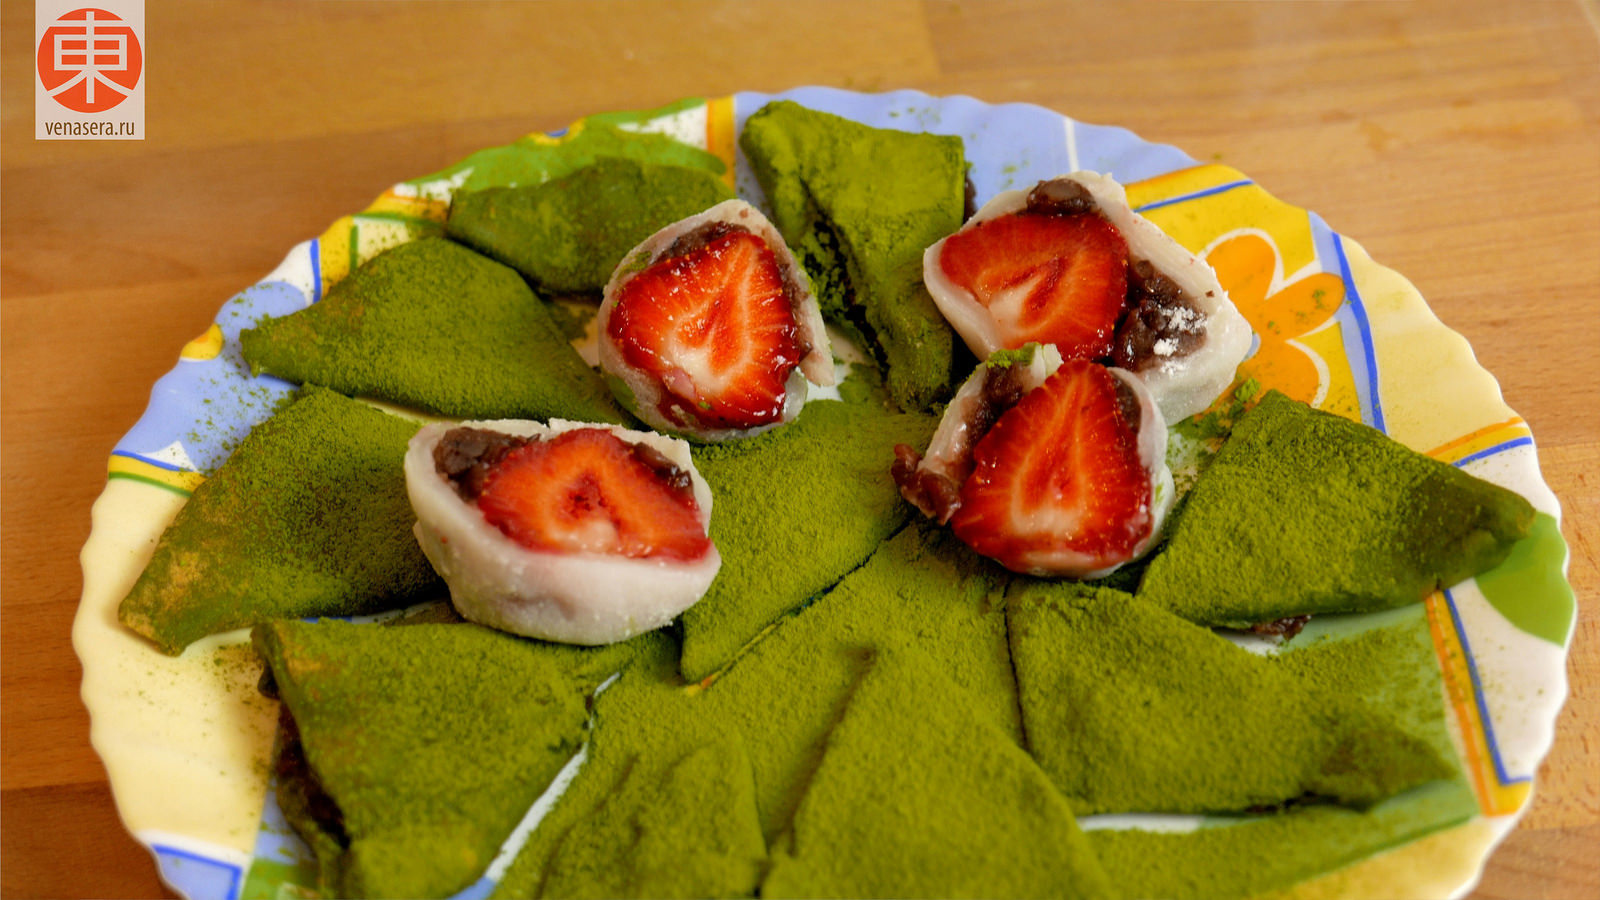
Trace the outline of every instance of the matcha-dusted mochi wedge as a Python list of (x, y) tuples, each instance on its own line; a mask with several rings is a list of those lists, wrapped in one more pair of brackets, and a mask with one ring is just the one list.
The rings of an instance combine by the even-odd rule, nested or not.
[(545, 134), (530, 134), (511, 143), (481, 150), (448, 168), (408, 182), (419, 186), (447, 180), (459, 184), (457, 192), (474, 192), (493, 187), (534, 185), (561, 177), (605, 158), (626, 158), (648, 163), (698, 168), (720, 176), (728, 170), (723, 161), (714, 154), (665, 134), (638, 131), (605, 121), (609, 116), (588, 116), (555, 138)]
[(444, 589), (410, 532), (415, 519), (407, 498), (401, 465), (414, 423), (321, 388), (309, 388), (271, 418), (255, 427), (213, 475), (201, 483), (162, 535), (150, 560), (119, 608), (121, 623), (152, 640), (165, 653), (176, 654), (201, 637), (281, 617), (352, 615), (402, 607), (438, 595)]
[(627, 252), (662, 227), (696, 214), (735, 196), (720, 177), (702, 169), (648, 163), (622, 158), (602, 158), (567, 175), (542, 184), (458, 193), (451, 204), (445, 234), (518, 271), (546, 295), (599, 293)]
[(628, 661), (632, 644), (592, 649), (532, 641), (471, 624), (390, 625), (279, 621), (257, 626), (252, 635), (283, 705), (286, 729), (278, 763), (280, 806), (318, 856), (322, 887), (332, 897), (436, 897), (452, 895), (476, 881), (508, 835), (585, 739), (586, 695)]
[(498, 898), (585, 896), (750, 896), (754, 891), (766, 858), (766, 842), (759, 824), (750, 756), (740, 734), (706, 705), (704, 692), (686, 686), (678, 676), (677, 645), (665, 631), (657, 631), (631, 641), (639, 648), (627, 668), (593, 698), (592, 730), (581, 765), (518, 852), (492, 894)]
[(667, 758), (635, 757), (616, 787), (602, 798), (593, 814), (576, 823), (560, 840), (540, 895), (567, 898), (672, 898), (747, 897), (754, 894), (768, 857), (757, 814), (751, 769), (738, 734), (715, 735), (681, 755), (665, 754)]
[(514, 270), (443, 238), (424, 238), (383, 251), (334, 286), (321, 301), (287, 316), (266, 319), (240, 335), (242, 352), (254, 372), (323, 385), (346, 394), (381, 400), (457, 418), (559, 418), (620, 423), (625, 419), (603, 382), (570, 345), (545, 305)]
[(924, 446), (936, 422), (927, 415), (888, 413), (873, 402), (820, 401), (807, 404), (795, 422), (748, 440), (693, 447), (696, 465), (711, 487), (716, 501), (709, 534), (723, 556), (723, 565), (706, 596), (682, 615), (684, 678), (697, 682), (721, 668), (772, 622), (828, 588), (868, 558), (881, 542), (907, 522), (911, 512), (887, 474), (897, 444)]
[(1396, 855), (1383, 865), (1433, 865), (1446, 846), (1459, 846), (1459, 838), (1443, 845), (1412, 844), (1422, 838), (1469, 821), (1479, 813), (1476, 798), (1465, 780), (1435, 782), (1363, 811), (1322, 804), (1211, 820), (1194, 830), (1150, 831), (1105, 827), (1087, 832), (1090, 846), (1114, 883), (1129, 897), (1158, 897), (1167, 900), (1309, 900), (1316, 897), (1391, 896), (1397, 889), (1380, 868), (1375, 874), (1357, 875), (1346, 868), (1390, 850)]
[(1532, 526), (1535, 510), (1522, 496), (1404, 447), (1371, 427), (1319, 411), (1272, 390), (1242, 418), (1192, 490), (1165, 549), (1149, 565), (1137, 591), (1140, 597), (1200, 624), (1238, 626), (1307, 614), (1385, 609), (1421, 601), (1429, 594), (1498, 565)]
[(950, 394), (954, 334), (923, 285), (921, 269), (924, 248), (960, 228), (965, 210), (965, 156), (961, 138), (874, 128), (788, 101), (775, 101), (752, 114), (742, 130), (739, 143), (765, 193), (776, 224), (810, 278), (825, 316), (844, 326), (873, 349), (885, 366), (888, 392), (902, 409), (921, 412)]
[(772, 865), (762, 885), (762, 897), (1117, 897), (1066, 803), (1034, 761), (944, 674), (944, 666), (913, 645), (877, 654), (854, 692), (795, 813), (791, 829), (774, 847)]
[[(1255, 654), (1210, 631), (1118, 591), (1072, 583), (1014, 583), (1006, 601), (1010, 643), (1029, 748), (1078, 814), (1145, 812), (1178, 813), (1235, 812), (1313, 796), (1361, 808), (1427, 782), (1452, 777), (1458, 772), (1449, 744), (1438, 739), (1442, 720), (1401, 714), (1395, 706), (1354, 693), (1315, 659), (1319, 646), (1273, 657)], [(1436, 679), (1423, 697), (1440, 698)]]

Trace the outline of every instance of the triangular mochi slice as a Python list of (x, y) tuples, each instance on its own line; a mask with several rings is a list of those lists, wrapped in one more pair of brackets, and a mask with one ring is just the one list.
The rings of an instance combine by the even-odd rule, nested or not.
[(492, 187), (534, 185), (563, 176), (603, 158), (619, 157), (659, 164), (698, 168), (719, 176), (725, 174), (727, 167), (718, 156), (664, 134), (631, 130), (638, 122), (630, 113), (588, 116), (556, 137), (540, 133), (528, 135), (509, 144), (479, 150), (457, 164), (407, 183), (422, 186), (442, 181), (458, 184), (457, 192), (472, 192)]
[[(660, 629), (629, 641), (639, 649), (623, 672), (593, 697), (593, 729), (576, 774), (525, 842), (492, 894), (496, 897), (517, 898), (549, 895), (544, 885), (553, 877), (567, 882), (568, 890), (581, 871), (617, 863), (616, 854), (625, 851), (620, 845), (609, 855), (594, 831), (608, 828), (601, 811), (631, 782), (640, 793), (671, 780), (673, 768), (700, 748), (739, 738), (737, 733), (705, 713), (702, 695), (688, 690), (678, 675), (678, 647), (668, 632)], [(742, 847), (750, 846), (742, 839), (730, 837), (721, 863), (706, 859), (705, 871), (725, 873), (737, 869)], [(743, 815), (729, 806), (711, 818), (723, 823), (742, 822)], [(631, 807), (627, 809), (654, 823), (656, 814)], [(707, 896), (717, 893), (710, 884), (699, 886)], [(738, 750), (725, 749), (716, 752), (738, 755)]]
[[(1413, 883), (1428, 884), (1432, 868), (1474, 843), (1452, 834), (1444, 846), (1411, 843), (1478, 816), (1478, 805), (1471, 787), (1462, 779), (1433, 783), (1362, 811), (1327, 805), (1300, 806), (1281, 811), (1214, 819), (1191, 831), (1148, 831), (1105, 827), (1088, 832), (1089, 843), (1103, 867), (1126, 896), (1190, 900), (1341, 897), (1366, 896), (1418, 896), (1430, 893)], [(1386, 852), (1381, 867), (1366, 875), (1344, 868)], [(1306, 881), (1333, 872), (1328, 883)]]
[(1536, 512), (1522, 496), (1416, 452), (1365, 425), (1317, 410), (1273, 391), (1244, 415), (1191, 492), (1165, 549), (1148, 565), (1138, 596), (1201, 624), (1237, 626), (1306, 614), (1384, 609), (1422, 601), (1428, 594), (1498, 565), (1531, 527)]
[(750, 765), (737, 734), (723, 734), (681, 756), (636, 757), (617, 786), (604, 797), (593, 813), (574, 825), (560, 841), (540, 892), (542, 896), (572, 898), (667, 898), (752, 897), (768, 858), (758, 818)]
[(944, 668), (919, 650), (908, 647), (879, 654), (855, 690), (796, 811), (790, 832), (779, 843), (761, 893), (766, 897), (1116, 897), (1067, 804), (1033, 760), (942, 673)]
[(516, 269), (546, 294), (599, 293), (624, 255), (660, 228), (701, 212), (735, 195), (720, 177), (702, 169), (644, 163), (622, 158), (603, 158), (568, 175), (542, 184), (512, 188), (494, 188), (455, 195), (446, 224), (446, 235)]
[(1346, 693), (1325, 668), (1252, 653), (1205, 629), (1120, 592), (1069, 583), (1015, 584), (1006, 601), (1010, 638), (1028, 745), (1078, 814), (1145, 812), (1187, 813), (1240, 811), (1312, 796), (1363, 807), (1423, 783), (1452, 776), (1458, 769), (1448, 748), (1380, 706)]
[(624, 419), (599, 375), (584, 362), (561, 332), (547, 308), (515, 271), (443, 238), (423, 238), (382, 252), (335, 285), (320, 302), (287, 316), (266, 319), (240, 334), (241, 349), (253, 372), (327, 386), (348, 395), (368, 397), (457, 418), (560, 418), (621, 423)]
[(415, 519), (406, 492), (401, 462), (416, 424), (324, 389), (312, 388), (247, 435), (217, 472), (199, 486), (163, 534), (149, 562), (118, 610), (123, 624), (156, 642), (162, 651), (173, 655), (203, 636), (281, 617), (352, 615), (406, 606), (437, 594), (443, 588), (410, 532)]
[(1439, 658), (1435, 647), (1427, 610), (1421, 604), (1361, 617), (1326, 617), (1312, 622), (1275, 657), (1275, 662), (1307, 689), (1361, 699), (1375, 715), (1380, 715), (1399, 728), (1429, 744), (1442, 760), (1455, 760), (1458, 756), (1449, 730)]
[(625, 662), (628, 645), (593, 650), (535, 642), (471, 624), (390, 626), (329, 621), (315, 623), (280, 621), (258, 626), (252, 634), (292, 723), (289, 764), (280, 766), (280, 799), (292, 821), (318, 852), (325, 887), (332, 896), (434, 897), (451, 895), (472, 883), (483, 871), (507, 836), (584, 740), (587, 693)]
[(949, 394), (953, 357), (953, 334), (922, 283), (922, 256), (925, 248), (960, 228), (965, 210), (965, 156), (960, 137), (874, 128), (788, 101), (775, 101), (750, 115), (739, 142), (766, 195), (777, 227), (809, 275), (824, 314), (874, 344), (886, 366), (886, 382), (891, 396), (903, 410), (924, 410)]
[(817, 401), (807, 405), (796, 422), (748, 440), (694, 447), (695, 464), (712, 488), (715, 500), (710, 532), (724, 564), (705, 597), (683, 614), (683, 675), (696, 682), (722, 667), (774, 620), (831, 586), (872, 554), (879, 544), (908, 520), (911, 510), (888, 475), (896, 443), (924, 447), (936, 422), (921, 414), (891, 414), (872, 404)]

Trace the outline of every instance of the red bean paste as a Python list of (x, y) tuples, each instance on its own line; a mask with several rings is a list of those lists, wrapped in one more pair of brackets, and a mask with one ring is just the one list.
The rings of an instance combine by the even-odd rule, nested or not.
[(1025, 392), (1021, 377), (1024, 366), (994, 366), (984, 368), (984, 381), (978, 398), (969, 411), (961, 446), (955, 447), (949, 473), (919, 468), (923, 455), (903, 443), (895, 447), (896, 458), (891, 467), (891, 474), (903, 495), (923, 512), (943, 525), (960, 505), (959, 490), (972, 471), (971, 451), (1002, 415), (1019, 401)]
[(1203, 344), (1205, 339), (1205, 317), (1203, 311), (1167, 276), (1157, 271), (1148, 260), (1137, 260), (1129, 268), (1127, 306), (1114, 336), (1112, 354), (1116, 366), (1139, 372), (1163, 360), (1185, 356)]
[[(1126, 305), (1114, 335), (1111, 363), (1134, 372), (1143, 371), (1164, 360), (1186, 356), (1205, 342), (1205, 315), (1196, 303), (1171, 279), (1158, 271), (1148, 260), (1129, 259)], [(1025, 211), (1030, 214), (1053, 215), (1102, 214), (1088, 188), (1072, 180), (1063, 178), (1038, 183), (1027, 195)]]
[(467, 502), (473, 502), (482, 493), (490, 472), (496, 464), (512, 451), (528, 443), (533, 439), (490, 430), (467, 427), (459, 427), (447, 431), (435, 446), (433, 456), (436, 469), (442, 477), (451, 482), (458, 495)]

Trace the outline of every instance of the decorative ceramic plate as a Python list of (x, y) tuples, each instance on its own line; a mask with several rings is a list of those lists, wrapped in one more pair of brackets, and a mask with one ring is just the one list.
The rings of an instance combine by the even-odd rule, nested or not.
[[(1257, 335), (1244, 369), (1262, 384), (1379, 429), (1419, 451), (1525, 494), (1543, 515), (1506, 564), (1425, 601), (1460, 757), (1477, 803), (1449, 821), (1417, 817), (1400, 823), (1363, 849), (1363, 860), (1301, 886), (1301, 894), (1453, 895), (1470, 890), (1493, 844), (1512, 828), (1529, 801), (1532, 775), (1549, 747), (1565, 692), (1564, 661), (1575, 614), (1555, 498), (1542, 481), (1529, 428), (1502, 400), (1494, 378), (1478, 366), (1466, 341), (1439, 323), (1413, 287), (1311, 213), (1278, 201), (1242, 173), (1219, 165), (1201, 165), (1172, 147), (1147, 143), (1126, 130), (1081, 123), (1039, 107), (905, 92), (870, 95), (810, 87), (775, 96), (748, 93), (645, 112), (590, 117), (629, 129), (665, 133), (720, 156), (739, 195), (760, 203), (761, 191), (735, 147), (744, 118), (771, 99), (787, 98), (876, 126), (964, 137), (979, 204), (998, 191), (1081, 168), (1107, 173), (1124, 183), (1134, 207), (1210, 263)], [(165, 882), (194, 899), (305, 895), (315, 878), (308, 853), (279, 816), (268, 788), (277, 705), (255, 691), (259, 668), (244, 631), (203, 640), (172, 659), (118, 625), (115, 609), (140, 572), (163, 529), (191, 491), (292, 386), (269, 377), (251, 377), (238, 352), (237, 333), (263, 315), (282, 315), (315, 302), (357, 263), (397, 243), (438, 230), (454, 189), (506, 182), (540, 147), (556, 147), (582, 132), (581, 121), (559, 136), (534, 135), (508, 147), (488, 149), (441, 173), (394, 186), (368, 208), (293, 249), (277, 271), (225, 302), (210, 329), (183, 347), (177, 366), (157, 382), (144, 416), (114, 449), (82, 559), (86, 583), (74, 628), (94, 746), (105, 762), (123, 822), (152, 852)]]

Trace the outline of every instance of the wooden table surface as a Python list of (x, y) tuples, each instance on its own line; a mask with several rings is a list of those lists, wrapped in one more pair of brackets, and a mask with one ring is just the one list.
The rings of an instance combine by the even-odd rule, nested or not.
[(587, 112), (652, 107), (680, 98), (816, 84), (870, 91), (903, 88), (1040, 104), (1088, 122), (1112, 123), (1242, 170), (1284, 200), (1312, 210), (1414, 282), (1446, 325), (1464, 334), (1535, 434), (1545, 479), (1561, 500), (1580, 617), (1567, 669), (1572, 689), (1528, 814), (1488, 863), (1478, 897), (1600, 897), (1600, 655), (1596, 619), (1600, 477), (1600, 42), (1594, 1), (1392, 3), (1092, 3), (962, 2), (405, 4), (147, 3), (146, 141), (34, 141), (32, 115), (33, 3), (7, 1), (3, 6), (2, 341), (3, 531), (0, 891), (6, 897), (168, 897), (147, 854), (121, 828), (102, 765), (90, 746), (69, 630), (82, 583), (77, 558), (113, 444), (139, 418), (152, 385), (231, 294), (272, 270), (288, 249), (393, 184), (530, 131), (554, 129)]

